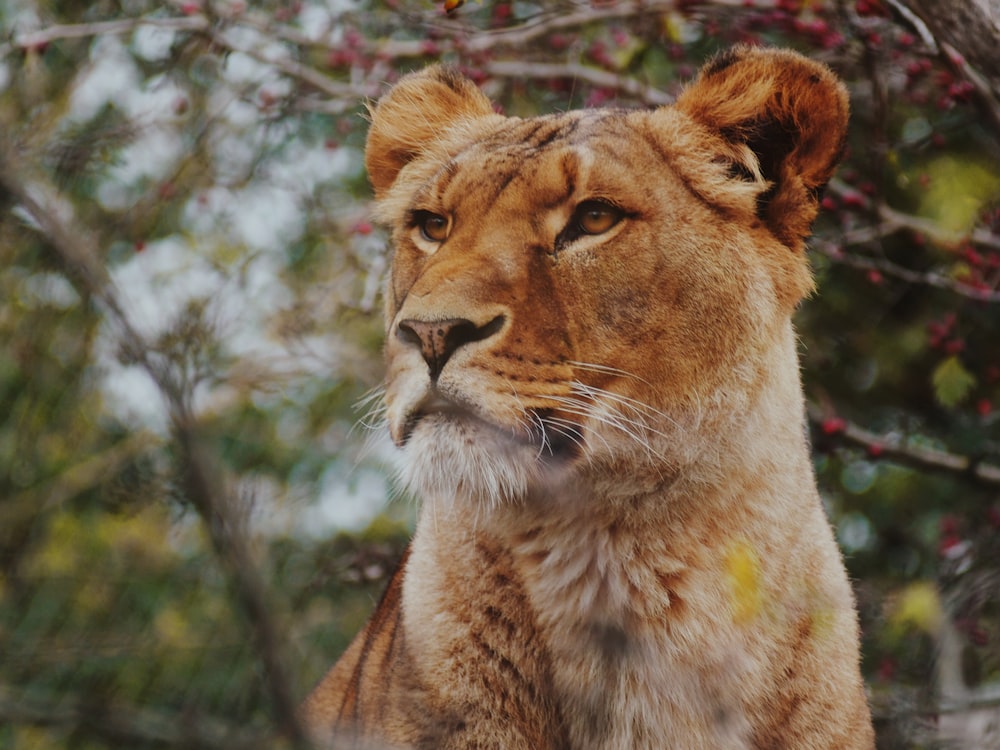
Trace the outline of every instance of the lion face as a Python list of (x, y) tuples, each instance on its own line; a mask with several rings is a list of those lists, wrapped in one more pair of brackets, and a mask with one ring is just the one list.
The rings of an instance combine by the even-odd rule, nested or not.
[(472, 84), (445, 69), (432, 68), (403, 79), (375, 109), (366, 155), (381, 217), (392, 229), (395, 254), (386, 297), (387, 345), (386, 413), (390, 434), (405, 456), (404, 479), (420, 494), (496, 502), (567, 491), (598, 476), (627, 484), (645, 476), (667, 482), (719, 444), (719, 429), (755, 409), (776, 348), (789, 349), (791, 312), (811, 284), (801, 244), (816, 209), (817, 189), (829, 176), (843, 137), (847, 111), (843, 92), (826, 69), (782, 53), (740, 50), (709, 66), (674, 106), (647, 112), (598, 110), (526, 119), (499, 117)]

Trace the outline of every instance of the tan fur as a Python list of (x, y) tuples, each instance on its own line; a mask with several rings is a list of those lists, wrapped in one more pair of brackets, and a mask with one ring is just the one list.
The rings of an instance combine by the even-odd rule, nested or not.
[[(711, 62), (674, 105), (649, 112), (581, 111), (526, 120), (499, 116), (469, 82), (437, 66), (404, 78), (375, 108), (366, 156), (381, 219), (392, 228), (395, 255), (387, 296), (385, 419), (403, 457), (402, 478), (423, 500), (412, 548), (370, 623), (309, 698), (304, 713), (318, 737), (380, 746), (428, 748), (675, 748), (686, 750), (733, 748), (873, 748), (872, 727), (858, 665), (858, 633), (851, 590), (815, 486), (806, 438), (791, 312), (813, 286), (802, 247), (822, 187), (834, 168), (847, 125), (847, 95), (828, 69), (792, 53), (739, 48)], [(587, 200), (602, 200), (622, 211), (619, 223), (597, 234), (579, 233), (575, 211)], [(424, 237), (419, 226), (432, 213), (449, 224), (443, 243)]]

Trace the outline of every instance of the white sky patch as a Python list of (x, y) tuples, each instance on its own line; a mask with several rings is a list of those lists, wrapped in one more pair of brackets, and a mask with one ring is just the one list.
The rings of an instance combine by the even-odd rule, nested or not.
[(123, 423), (136, 427), (144, 428), (163, 436), (169, 433), (170, 425), (168, 411), (161, 392), (146, 371), (138, 366), (121, 364), (115, 357), (109, 346), (111, 342), (107, 340), (105, 348), (108, 354), (98, 357), (105, 374), (102, 383), (107, 410)]
[(147, 61), (157, 61), (167, 59), (170, 55), (172, 46), (176, 37), (176, 32), (172, 29), (147, 25), (140, 25), (133, 34), (132, 41), (132, 48), (136, 55)]
[(210, 117), (224, 121), (232, 126), (241, 130), (249, 130), (258, 126), (260, 122), (260, 113), (258, 108), (252, 104), (239, 98), (239, 93), (230, 88), (223, 88), (211, 93), (208, 105)]
[[(18, 289), (18, 298), (21, 303), (31, 308), (50, 307), (66, 310), (76, 306), (81, 302), (79, 295), (65, 276), (49, 272), (24, 275)], [(16, 273), (17, 269), (8, 269), (8, 273)]]
[(298, 25), (303, 34), (315, 42), (322, 42), (328, 38), (333, 24), (330, 11), (313, 4), (305, 4), (297, 17)]
[(227, 350), (234, 355), (246, 358), (262, 358), (271, 368), (286, 369), (280, 363), (289, 357), (286, 347), (271, 339), (267, 332), (270, 317), (275, 311), (292, 304), (293, 296), (280, 279), (280, 258), (270, 253), (258, 253), (242, 268), (238, 279), (232, 280), (229, 289), (217, 298), (215, 308)]
[(300, 527), (305, 534), (325, 535), (332, 527), (358, 531), (365, 528), (383, 511), (388, 501), (389, 493), (388, 480), (384, 473), (370, 467), (352, 467), (340, 461), (334, 461), (325, 470), (320, 481), (317, 502), (303, 513)]
[(355, 0), (327, 0), (326, 5), (334, 14), (338, 15), (358, 9), (358, 2)]
[(162, 181), (173, 172), (186, 147), (176, 132), (161, 128), (142, 131), (137, 140), (121, 150), (119, 162), (108, 168), (107, 177), (98, 189), (98, 198), (107, 209), (120, 210), (128, 207), (137, 197), (133, 190), (142, 187), (141, 183), (145, 180)]
[(165, 75), (158, 75), (147, 80), (143, 86), (132, 91), (122, 98), (121, 102), (126, 114), (135, 120), (140, 127), (152, 123), (172, 119), (175, 115), (175, 107), (178, 99), (186, 96), (186, 92), (172, 77)]
[(139, 88), (139, 75), (132, 57), (116, 36), (100, 36), (95, 39), (90, 54), (92, 62), (79, 76), (70, 98), (70, 110), (72, 118), (79, 121), (89, 121), (108, 103), (113, 103), (119, 106)]
[[(129, 323), (150, 343), (169, 329), (193, 300), (208, 300), (207, 316), (233, 362), (234, 380), (258, 367), (284, 397), (284, 388), (301, 388), (312, 379), (347, 377), (360, 357), (333, 333), (301, 344), (314, 351), (298, 352), (270, 334), (275, 315), (295, 302), (282, 277), (287, 247), (303, 236), (309, 195), (359, 169), (360, 158), (354, 149), (302, 143), (294, 129), (298, 123), (268, 121), (265, 93), (279, 100), (291, 91), (291, 82), (272, 65), (236, 51), (226, 56), (207, 106), (207, 144), (217, 183), (187, 201), (178, 235), (148, 240), (144, 248), (110, 270)], [(136, 139), (121, 150), (99, 185), (95, 198), (111, 210), (123, 210), (172, 174), (186, 157), (186, 145), (175, 125), (181, 115), (177, 102), (190, 98), (181, 80), (165, 74), (146, 78), (137, 61), (165, 61), (177, 36), (170, 30), (141, 25), (130, 37), (101, 36), (92, 43), (88, 64), (77, 73), (72, 85), (70, 118), (85, 123), (110, 104), (135, 124)], [(303, 521), (305, 533), (327, 533), (334, 528), (362, 528), (384, 510), (391, 491), (378, 455), (362, 458), (348, 446), (361, 446), (372, 436), (362, 429), (345, 442), (321, 447), (333, 457), (319, 482), (318, 499)], [(109, 414), (127, 424), (166, 435), (170, 428), (168, 409), (160, 391), (142, 367), (118, 361), (119, 334), (108, 319), (97, 341), (95, 357), (104, 375), (102, 389)], [(325, 8), (306, 5), (300, 26), (319, 37), (338, 34), (337, 17), (357, 6), (353, 2), (330, 0)], [(193, 399), (198, 410), (225, 409), (248, 392), (228, 381), (222, 385), (207, 382), (197, 387)], [(288, 59), (289, 49), (246, 27), (234, 31), (239, 46), (272, 60)], [(23, 295), (68, 305), (78, 302), (59, 280), (41, 276), (25, 282)], [(259, 491), (265, 507), (275, 503), (272, 491)], [(12, 73), (0, 64), (0, 88)]]
[(244, 49), (253, 50), (255, 55), (235, 51), (227, 55), (223, 70), (225, 78), (230, 82), (247, 84), (252, 83), (261, 84), (279, 79), (280, 75), (273, 65), (256, 58), (257, 54), (264, 60), (278, 60), (290, 58), (289, 50), (283, 45), (253, 29), (246, 27), (232, 27), (225, 31), (227, 39), (237, 50)]
[(175, 235), (150, 243), (144, 250), (112, 270), (112, 276), (117, 286), (128, 317), (142, 335), (150, 339), (162, 334), (192, 299), (213, 297), (225, 280), (207, 260), (188, 243)]
[(274, 185), (253, 184), (234, 194), (234, 203), (232, 209), (232, 222), (235, 233), (249, 248), (266, 249), (290, 243), (297, 239), (303, 231), (303, 214), (298, 196), (290, 190)]
[(333, 178), (342, 178), (352, 170), (351, 149), (340, 148), (332, 150), (320, 145), (310, 147), (300, 141), (286, 149), (283, 160), (272, 165), (270, 173), (277, 181), (290, 186), (295, 186), (300, 193), (311, 193), (318, 185), (328, 182)]

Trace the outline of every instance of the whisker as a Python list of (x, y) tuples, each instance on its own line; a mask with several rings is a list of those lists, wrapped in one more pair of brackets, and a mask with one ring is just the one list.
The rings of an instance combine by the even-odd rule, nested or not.
[[(544, 419), (550, 426), (553, 431), (565, 437), (576, 445), (582, 450), (586, 444), (584, 439), (580, 430), (580, 425), (571, 421), (556, 417), (549, 416)], [(603, 436), (597, 435), (598, 439), (605, 443), (606, 447), (610, 448)]]
[(608, 374), (631, 378), (639, 381), (647, 385), (651, 384), (639, 376), (624, 370), (606, 365), (576, 361), (568, 361), (567, 363), (575, 368)]
[(387, 407), (383, 399), (385, 392), (384, 386), (378, 386), (367, 393), (354, 404), (354, 409), (364, 412), (352, 426), (349, 435), (353, 436), (355, 429), (359, 426), (369, 431), (383, 430), (386, 420)]
[(643, 402), (633, 398), (575, 381), (571, 381), (570, 386), (574, 390), (596, 398), (602, 397), (606, 399), (620, 404), (643, 416), (655, 416), (668, 421), (675, 426), (679, 426), (675, 419), (663, 412)]
[[(558, 398), (553, 399), (564, 404), (562, 408), (563, 411), (597, 421), (621, 432), (643, 447), (651, 457), (663, 458), (660, 454), (654, 450), (648, 439), (632, 428), (644, 430), (648, 432), (657, 432), (633, 420), (628, 420), (619, 415), (600, 414), (594, 411), (591, 405), (586, 405), (581, 406), (573, 403), (568, 399)], [(664, 433), (656, 433), (665, 437)]]
[(530, 414), (533, 422), (538, 425), (539, 437), (539, 448), (534, 459), (539, 460), (547, 448), (549, 455), (554, 455), (554, 450), (549, 440), (546, 428), (546, 424), (542, 417), (536, 412), (531, 411)]

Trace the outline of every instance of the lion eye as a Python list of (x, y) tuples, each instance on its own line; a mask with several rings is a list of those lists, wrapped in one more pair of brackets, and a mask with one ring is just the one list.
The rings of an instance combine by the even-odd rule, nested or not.
[(436, 243), (440, 243), (447, 239), (450, 232), (450, 222), (447, 217), (427, 211), (421, 211), (416, 213), (415, 218), (415, 224), (418, 228), (423, 239), (429, 242)]
[(577, 207), (574, 217), (575, 223), (582, 233), (590, 235), (597, 235), (607, 232), (619, 222), (623, 214), (621, 210), (607, 203), (592, 200), (584, 202)]

